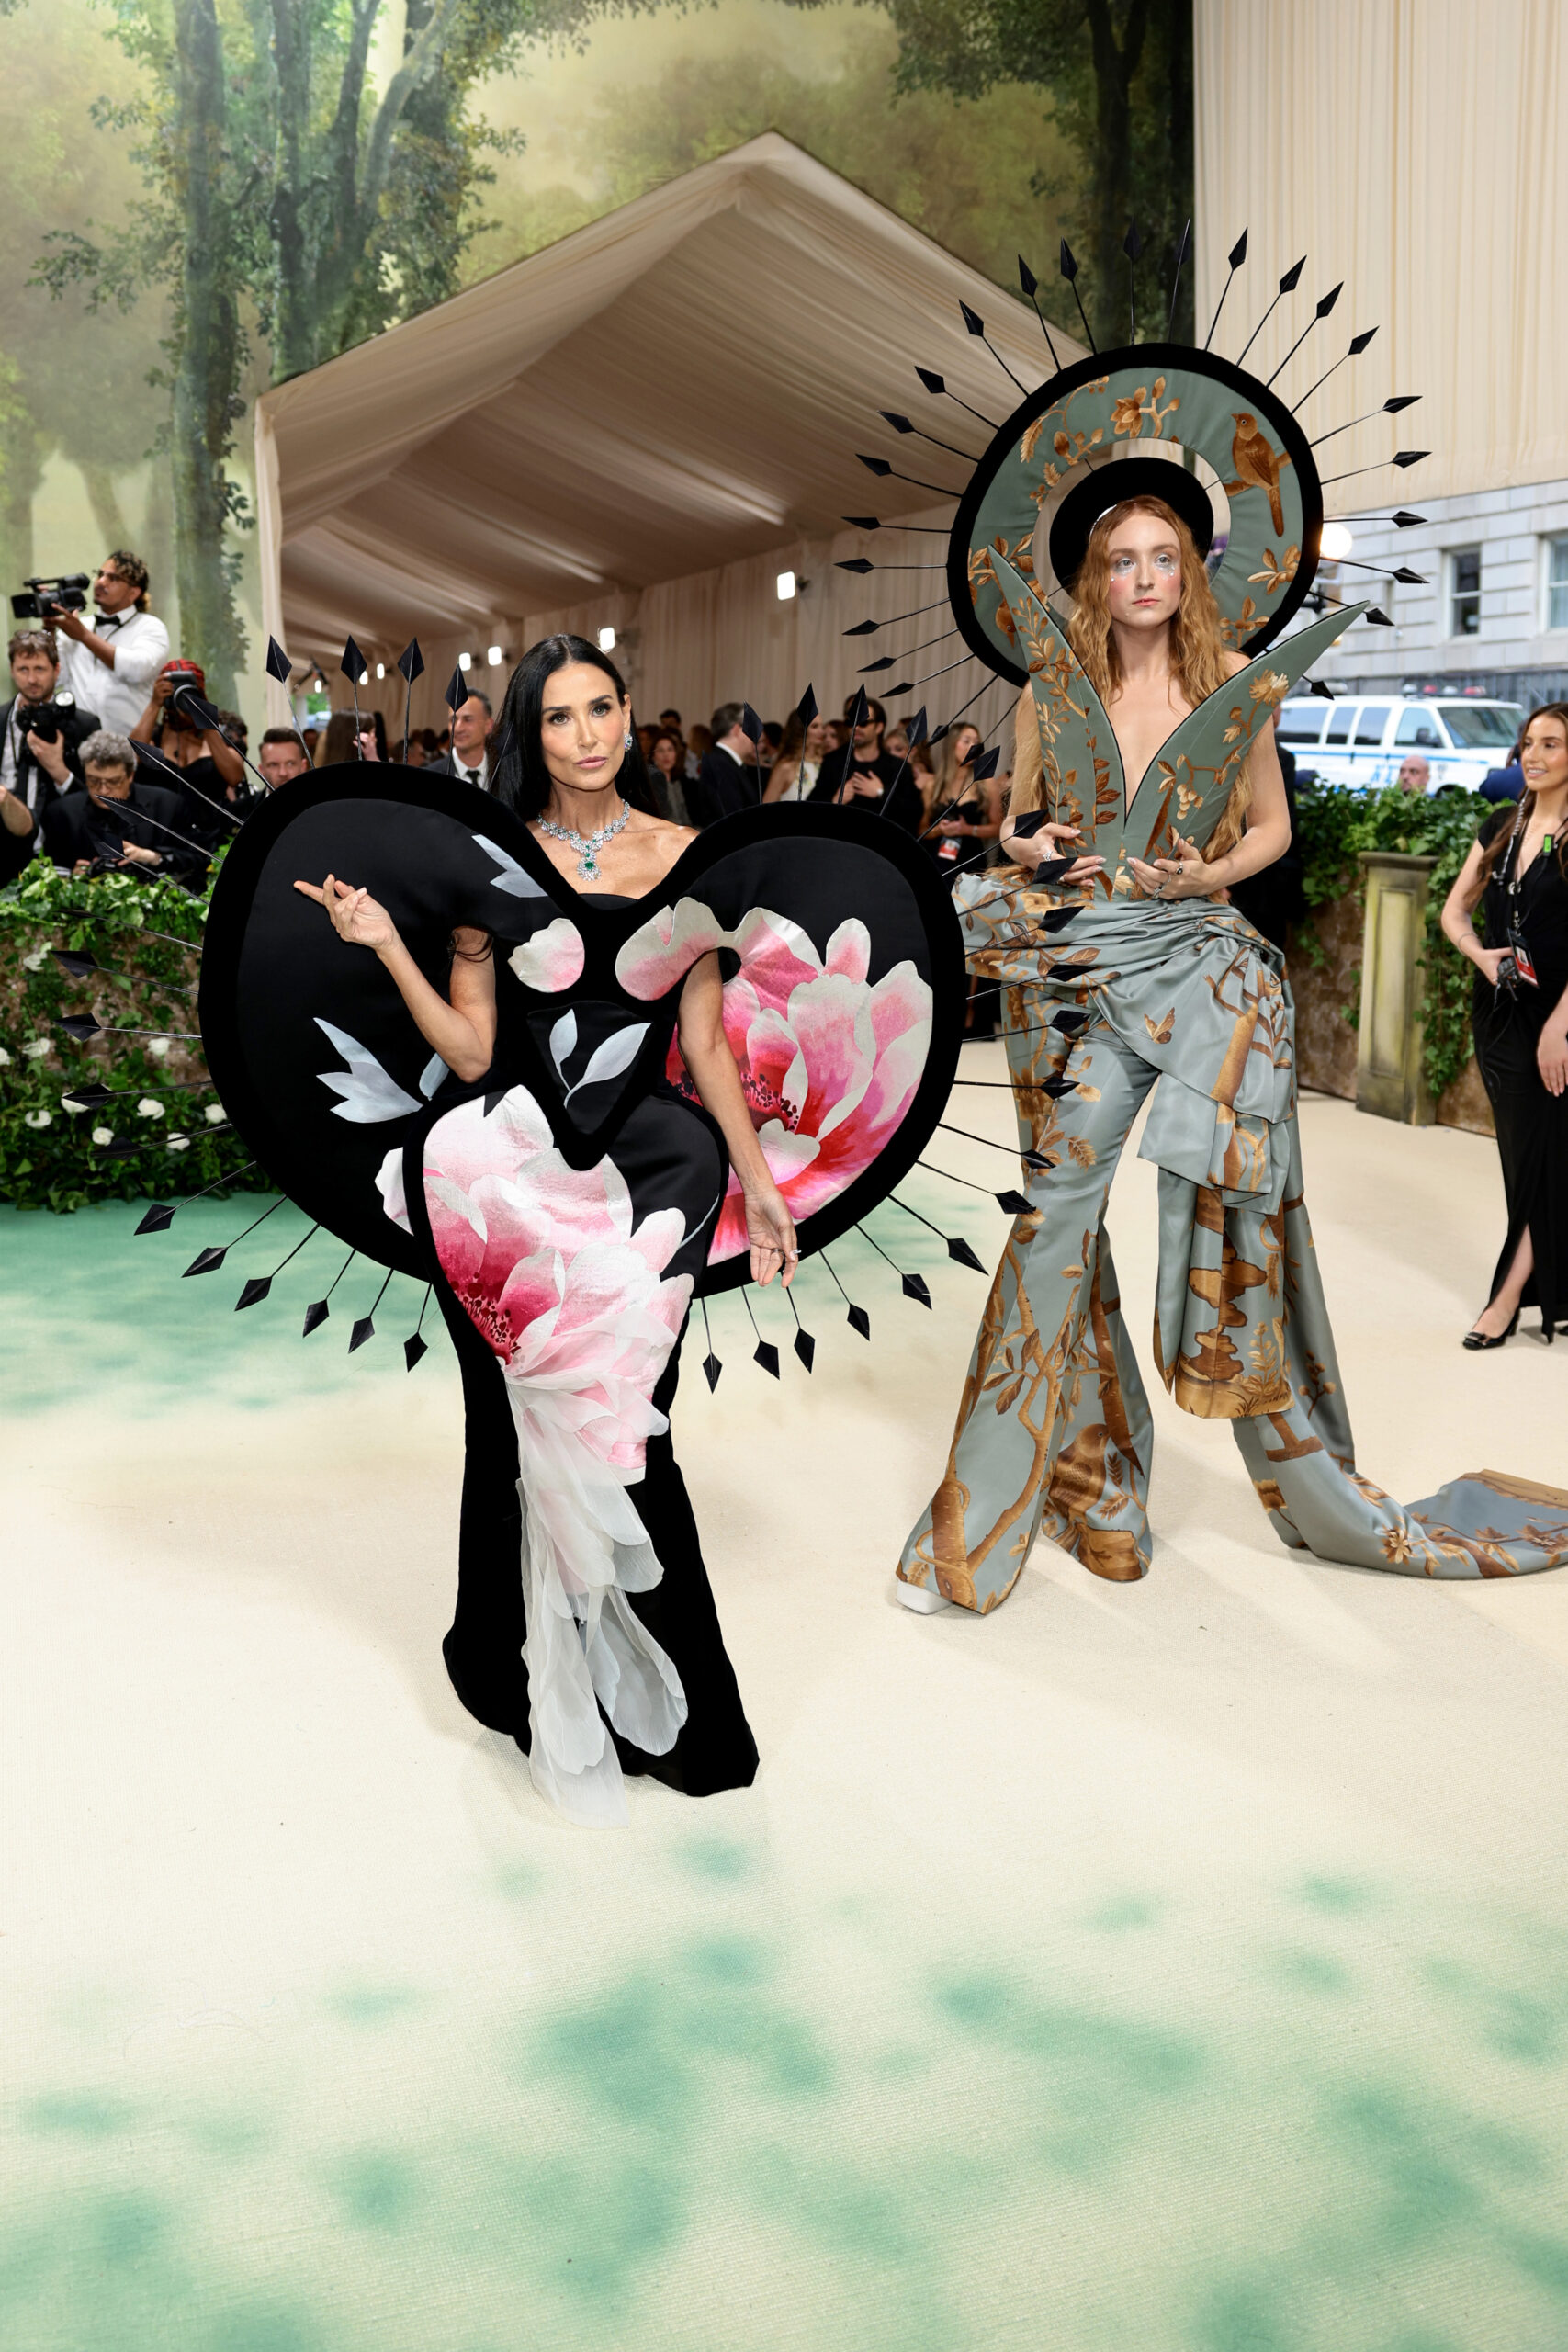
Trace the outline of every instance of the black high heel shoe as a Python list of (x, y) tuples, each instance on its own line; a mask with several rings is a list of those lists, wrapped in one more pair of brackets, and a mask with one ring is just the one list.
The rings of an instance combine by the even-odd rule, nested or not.
[(1467, 1351), (1479, 1351), (1495, 1349), (1501, 1346), (1515, 1334), (1518, 1322), (1520, 1310), (1517, 1307), (1506, 1330), (1501, 1335), (1486, 1336), (1472, 1329), (1463, 1336), (1461, 1344)]

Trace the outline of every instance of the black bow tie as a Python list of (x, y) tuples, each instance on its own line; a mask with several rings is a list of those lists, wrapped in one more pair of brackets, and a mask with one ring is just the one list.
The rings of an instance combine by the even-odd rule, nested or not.
[(130, 616), (123, 614), (115, 614), (111, 615), (96, 614), (95, 616), (96, 628), (99, 632), (105, 628), (118, 629)]

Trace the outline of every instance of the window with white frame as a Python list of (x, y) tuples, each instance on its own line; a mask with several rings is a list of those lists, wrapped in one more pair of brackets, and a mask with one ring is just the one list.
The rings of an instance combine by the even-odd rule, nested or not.
[(1543, 625), (1547, 630), (1568, 630), (1568, 536), (1550, 538), (1545, 544), (1545, 606)]
[(1482, 553), (1478, 547), (1451, 550), (1448, 557), (1450, 616), (1449, 635), (1454, 638), (1472, 636), (1479, 632), (1481, 598)]

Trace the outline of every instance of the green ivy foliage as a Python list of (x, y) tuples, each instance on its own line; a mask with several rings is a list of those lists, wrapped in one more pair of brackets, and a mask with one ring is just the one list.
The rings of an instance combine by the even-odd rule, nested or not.
[[(208, 902), (169, 882), (123, 874), (77, 881), (39, 860), (18, 883), (0, 893), (0, 1198), (17, 1207), (68, 1211), (97, 1201), (228, 1190), (251, 1156), (230, 1126), (217, 1127), (208, 1114), (220, 1109), (197, 1036), (177, 1035), (165, 1040), (131, 1035), (80, 1045), (58, 1025), (62, 1015), (92, 1012), (107, 1029), (195, 1033), (200, 940)], [(61, 1098), (81, 1085), (107, 1085), (118, 1099), (85, 1112), (67, 1112)], [(55, 961), (56, 949), (91, 953), (105, 970), (73, 979)], [(134, 1150), (107, 1148), (94, 1137), (107, 1135)]]
[[(1425, 940), (1424, 1071), (1435, 1099), (1462, 1073), (1472, 1054), (1470, 1011), (1473, 971), (1442, 935), (1439, 921), (1444, 901), (1484, 820), (1494, 808), (1477, 793), (1451, 789), (1434, 796), (1412, 796), (1393, 786), (1373, 793), (1314, 781), (1300, 786), (1297, 797), (1298, 832), (1303, 862), (1303, 890), (1310, 910), (1361, 891), (1358, 854), (1374, 849), (1432, 856), (1436, 861), (1428, 884)], [(1359, 1008), (1349, 1004), (1343, 1009), (1348, 1023), (1356, 1026)], [(1482, 911), (1476, 909), (1477, 928), (1483, 931)]]

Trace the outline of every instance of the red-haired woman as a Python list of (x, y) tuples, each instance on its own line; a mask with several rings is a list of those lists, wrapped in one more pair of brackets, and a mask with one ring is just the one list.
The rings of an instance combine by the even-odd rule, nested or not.
[[(1485, 821), (1446, 901), (1441, 922), (1448, 937), (1478, 968), (1472, 1012), (1476, 1057), (1494, 1112), (1506, 1199), (1507, 1230), (1487, 1304), (1461, 1344), (1476, 1351), (1499, 1346), (1515, 1332), (1522, 1305), (1539, 1304), (1543, 1335), (1549, 1342), (1560, 1319), (1568, 1320), (1568, 704), (1556, 703), (1532, 712), (1522, 741), (1523, 797)], [(1486, 943), (1476, 933), (1472, 913), (1483, 907)]]

